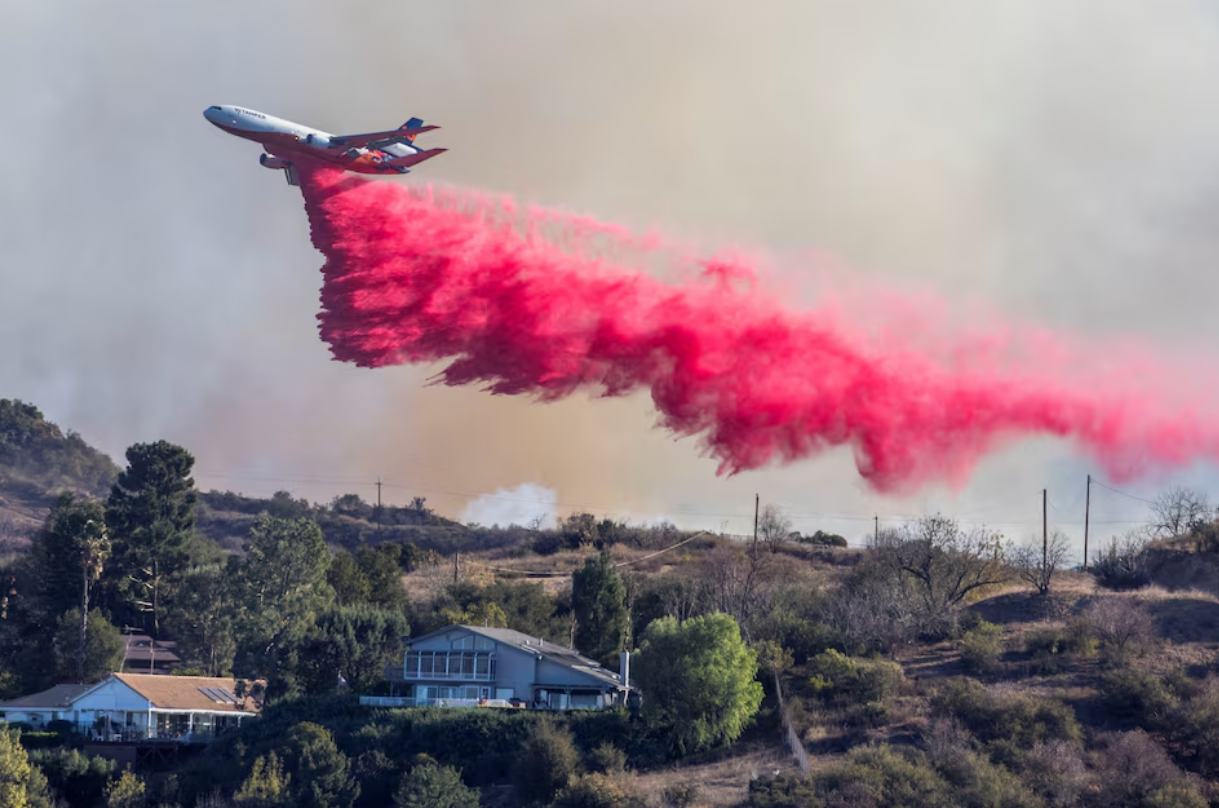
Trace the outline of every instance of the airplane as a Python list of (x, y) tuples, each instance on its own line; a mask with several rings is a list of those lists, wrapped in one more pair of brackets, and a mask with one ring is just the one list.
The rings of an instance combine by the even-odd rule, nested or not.
[(349, 135), (334, 135), (249, 109), (228, 105), (216, 105), (204, 111), (204, 117), (215, 126), (231, 134), (261, 143), (266, 152), (260, 156), (260, 163), (268, 169), (283, 170), (289, 185), (299, 186), (299, 175), (292, 158), (304, 158), (335, 166), (344, 170), (368, 174), (407, 174), (410, 167), (446, 152), (445, 148), (421, 149), (413, 145), (416, 135), (441, 128), (433, 125), (424, 126), (421, 119), (413, 117), (396, 130)]

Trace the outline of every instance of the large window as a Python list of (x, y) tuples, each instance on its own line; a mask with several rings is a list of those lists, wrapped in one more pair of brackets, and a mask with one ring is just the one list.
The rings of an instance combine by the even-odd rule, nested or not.
[(495, 655), (489, 652), (475, 651), (411, 651), (406, 654), (404, 675), (405, 679), (440, 679), (474, 681), (494, 681), (496, 669)]

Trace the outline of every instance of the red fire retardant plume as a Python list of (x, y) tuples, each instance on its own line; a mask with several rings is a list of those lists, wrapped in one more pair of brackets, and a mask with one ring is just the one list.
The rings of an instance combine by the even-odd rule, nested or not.
[(681, 436), (696, 436), (725, 474), (805, 458), (836, 444), (853, 446), (860, 472), (876, 490), (908, 489), (935, 479), (960, 484), (982, 454), (1015, 437), (1045, 435), (1073, 438), (1119, 480), (1150, 466), (1176, 466), (1200, 458), (1219, 459), (1219, 430), (1186, 409), (1157, 404), (1150, 379), (1118, 366), (1127, 383), (1104, 387), (1101, 377), (1066, 373), (1052, 364), (988, 362), (988, 344), (1008, 339), (983, 335), (969, 345), (950, 345), (937, 356), (899, 335), (869, 341), (847, 330), (829, 310), (793, 311), (739, 281), (750, 269), (732, 262), (706, 263), (702, 274), (673, 285), (593, 256), (581, 241), (596, 236), (612, 252), (628, 248), (645, 257), (658, 247), (612, 227), (551, 212), (517, 212), (506, 202), (354, 178), (329, 169), (303, 171), (302, 188), (315, 246), (325, 255), (320, 331), (336, 359), (366, 367), (447, 361), (437, 380), (448, 385), (484, 384), (492, 392), (554, 401), (583, 389), (611, 397), (648, 390), (664, 427)]

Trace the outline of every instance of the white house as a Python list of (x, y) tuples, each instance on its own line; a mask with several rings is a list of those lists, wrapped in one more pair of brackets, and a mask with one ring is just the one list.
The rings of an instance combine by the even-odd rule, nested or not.
[(0, 703), (0, 713), (8, 723), (24, 722), (36, 726), (45, 726), (54, 720), (68, 720), (81, 732), (97, 740), (117, 741), (153, 739), (189, 742), (203, 741), (224, 730), (238, 726), (244, 720), (257, 715), (259, 707), (250, 697), (236, 697), (236, 680), (224, 678), (115, 673), (95, 685), (58, 685), (43, 692)]
[(627, 656), (623, 654), (623, 672), (612, 671), (566, 647), (508, 629), (455, 625), (407, 641), (402, 666), (386, 669), (394, 698), (365, 697), (361, 703), (374, 706), (462, 706), (489, 703), (504, 706), (509, 704), (549, 710), (602, 709), (623, 703), (628, 689)]

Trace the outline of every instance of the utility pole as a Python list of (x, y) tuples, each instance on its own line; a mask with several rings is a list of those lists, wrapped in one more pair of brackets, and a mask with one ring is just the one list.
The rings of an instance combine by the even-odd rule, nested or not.
[(878, 546), (878, 537), (879, 529), (878, 522), (879, 524), (878, 514), (874, 516), (874, 546)]
[(377, 528), (377, 533), (378, 541), (381, 537), (382, 505), (382, 500), (381, 496), (382, 490), (382, 483), (379, 478), (376, 483), (377, 491), (376, 522)]
[(454, 556), (454, 562), (453, 581), (454, 585), (458, 583), (459, 557), (459, 553), (455, 551)]
[(755, 518), (753, 535), (754, 543), (756, 544), (758, 537), (759, 514), (760, 502), (760, 495), (755, 494)]
[(1043, 567), (1042, 565), (1043, 575), (1047, 565), (1048, 553), (1048, 529), (1047, 506), (1048, 497), (1047, 493), (1047, 489), (1043, 489)]
[(1083, 571), (1087, 573), (1088, 563), (1089, 530), (1090, 512), (1090, 495), (1091, 477), (1089, 473), (1087, 477), (1085, 516), (1084, 549)]

